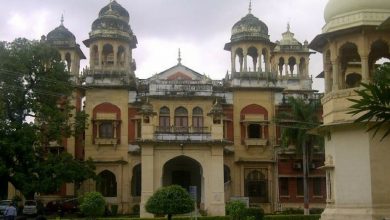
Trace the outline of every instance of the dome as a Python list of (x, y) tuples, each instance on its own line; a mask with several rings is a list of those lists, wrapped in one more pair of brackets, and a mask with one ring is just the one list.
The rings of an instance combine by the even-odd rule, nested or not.
[(390, 16), (390, 1), (388, 0), (329, 0), (328, 4), (326, 5), (324, 13), (324, 17), (326, 22), (323, 32), (327, 32), (353, 27), (364, 25), (378, 25)]
[(123, 19), (127, 22), (129, 22), (129, 15), (128, 11), (124, 8), (118, 3), (114, 0), (100, 10), (99, 14), (99, 18), (100, 17), (104, 15), (108, 12), (112, 10), (112, 11)]
[(84, 43), (87, 47), (93, 40), (98, 39), (117, 39), (121, 40), (130, 41), (133, 49), (137, 43), (136, 37), (134, 36), (129, 23), (129, 14), (126, 9), (125, 9), (119, 4), (114, 0), (100, 10), (98, 17), (92, 24), (92, 30), (89, 35), (90, 35), (90, 39), (84, 41)]
[(66, 44), (70, 46), (74, 44), (75, 44), (76, 39), (73, 33), (72, 33), (62, 24), (56, 28), (48, 33), (47, 36), (47, 41), (54, 44)]
[(239, 21), (232, 26), (232, 33), (231, 40), (232, 42), (242, 40), (264, 40), (269, 41), (268, 28), (266, 24), (253, 15), (254, 14), (249, 13)]

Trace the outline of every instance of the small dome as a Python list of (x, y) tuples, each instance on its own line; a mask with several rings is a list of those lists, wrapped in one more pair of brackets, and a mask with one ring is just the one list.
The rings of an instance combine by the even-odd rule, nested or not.
[(56, 44), (56, 42), (64, 44), (64, 43), (71, 44), (75, 44), (76, 39), (73, 33), (72, 33), (62, 24), (56, 28), (48, 33), (47, 37), (47, 41), (50, 43)]
[(112, 11), (123, 19), (127, 22), (129, 22), (129, 15), (128, 11), (124, 8), (118, 3), (114, 0), (100, 10), (99, 14), (99, 18), (100, 17), (104, 15), (108, 12), (112, 10)]
[(330, 0), (329, 1), (325, 8), (324, 15), (325, 20), (327, 24), (326, 25), (323, 30), (323, 32), (327, 32), (353, 27), (364, 25), (378, 25), (390, 16), (390, 0)]
[(235, 23), (232, 29), (232, 33), (231, 40), (232, 42), (236, 41), (245, 40), (269, 40), (268, 29), (267, 25), (256, 17), (253, 14), (249, 13), (239, 21)]

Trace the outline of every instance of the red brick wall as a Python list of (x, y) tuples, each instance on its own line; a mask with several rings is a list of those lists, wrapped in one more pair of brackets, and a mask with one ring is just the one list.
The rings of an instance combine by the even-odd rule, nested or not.
[[(116, 118), (117, 120), (121, 120), (121, 112), (119, 108), (117, 106), (110, 103), (104, 103), (97, 105), (93, 110), (92, 120), (96, 119), (96, 114), (99, 113), (114, 113), (116, 114)], [(116, 135), (117, 133), (118, 144), (120, 143), (121, 131), (121, 125), (117, 126)], [(93, 137), (95, 138), (97, 135), (97, 127), (93, 122)]]

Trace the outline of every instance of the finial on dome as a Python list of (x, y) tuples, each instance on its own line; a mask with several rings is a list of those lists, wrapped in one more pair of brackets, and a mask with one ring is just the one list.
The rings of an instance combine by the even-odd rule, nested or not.
[(178, 57), (177, 61), (178, 59), (178, 64), (181, 64), (181, 59), (182, 61), (181, 56), (181, 52), (179, 47), (178, 52)]
[(63, 13), (61, 16), (60, 23), (61, 21), (61, 25), (63, 25), (64, 19)]
[(287, 32), (290, 32), (290, 22), (288, 22), (287, 25)]
[(249, 9), (248, 10), (249, 14), (251, 14), (252, 8), (252, 1), (250, 0), (249, 3)]

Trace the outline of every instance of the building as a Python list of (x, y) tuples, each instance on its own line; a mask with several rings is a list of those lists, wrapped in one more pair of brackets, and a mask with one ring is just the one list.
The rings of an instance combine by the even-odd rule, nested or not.
[(323, 118), (324, 126), (318, 130), (325, 136), (325, 166), (327, 181), (327, 206), (321, 218), (325, 220), (330, 219), (386, 219), (390, 217), (390, 191), (389, 187), (390, 179), (386, 168), (390, 166), (390, 138), (380, 140), (385, 130), (379, 131), (377, 136), (373, 137), (373, 132), (367, 132), (368, 124), (353, 123), (358, 116), (348, 114), (351, 103), (348, 99), (355, 99), (359, 97), (355, 90), (359, 88), (360, 82), (370, 83), (374, 76), (375, 67), (390, 58), (390, 31), (389, 27), (390, 7), (390, 1), (384, 0), (367, 1), (363, 0), (344, 0), (340, 1), (330, 0), (325, 9), (324, 15), (326, 23), (322, 31), (310, 44), (311, 48), (323, 53), (325, 85), (325, 94), (322, 99), (323, 109)]
[[(101, 181), (87, 181), (80, 186), (66, 185), (60, 195), (70, 195), (95, 190), (101, 192), (109, 204), (118, 204), (120, 211), (127, 213), (140, 207), (141, 217), (150, 216), (143, 208), (148, 198), (160, 187), (177, 183), (187, 189), (195, 189), (198, 207), (211, 215), (225, 215), (225, 202), (231, 199), (243, 199), (253, 206), (263, 207), (266, 212), (273, 212), (285, 207), (298, 207), (302, 199), (295, 196), (299, 187), (292, 187), (300, 178), (299, 170), (283, 172), (294, 168), (297, 155), (289, 153), (291, 158), (282, 153), (278, 156), (280, 130), (272, 120), (279, 111), (286, 109), (286, 98), (292, 96), (318, 100), (319, 94), (311, 88), (312, 80), (309, 74), (309, 50), (307, 40), (302, 44), (293, 37), (289, 24), (280, 41), (270, 42), (267, 25), (252, 14), (249, 7), (249, 13), (233, 25), (230, 41), (223, 48), (231, 54), (231, 70), (223, 80), (213, 80), (182, 64), (179, 50), (178, 64), (147, 79), (138, 79), (136, 75), (136, 64), (131, 51), (137, 47), (137, 39), (129, 24), (129, 12), (114, 0), (101, 9), (84, 44), (89, 48), (89, 67), (79, 76), (79, 63), (84, 57), (77, 44), (74, 35), (62, 24), (47, 35), (46, 41), (57, 47), (72, 74), (74, 83), (80, 86), (73, 94), (77, 112), (82, 109), (81, 100), (85, 100), (83, 108), (90, 117), (84, 139), (68, 139), (66, 146), (60, 146), (79, 158), (92, 158), (96, 165), (96, 171)], [(323, 207), (325, 194), (324, 171), (314, 171), (319, 179), (320, 190), (312, 194), (319, 197), (315, 202), (318, 207)], [(286, 193), (284, 185), (286, 177), (291, 184)], [(321, 165), (320, 155), (316, 167)], [(295, 197), (290, 200), (285, 197), (290, 195)]]

